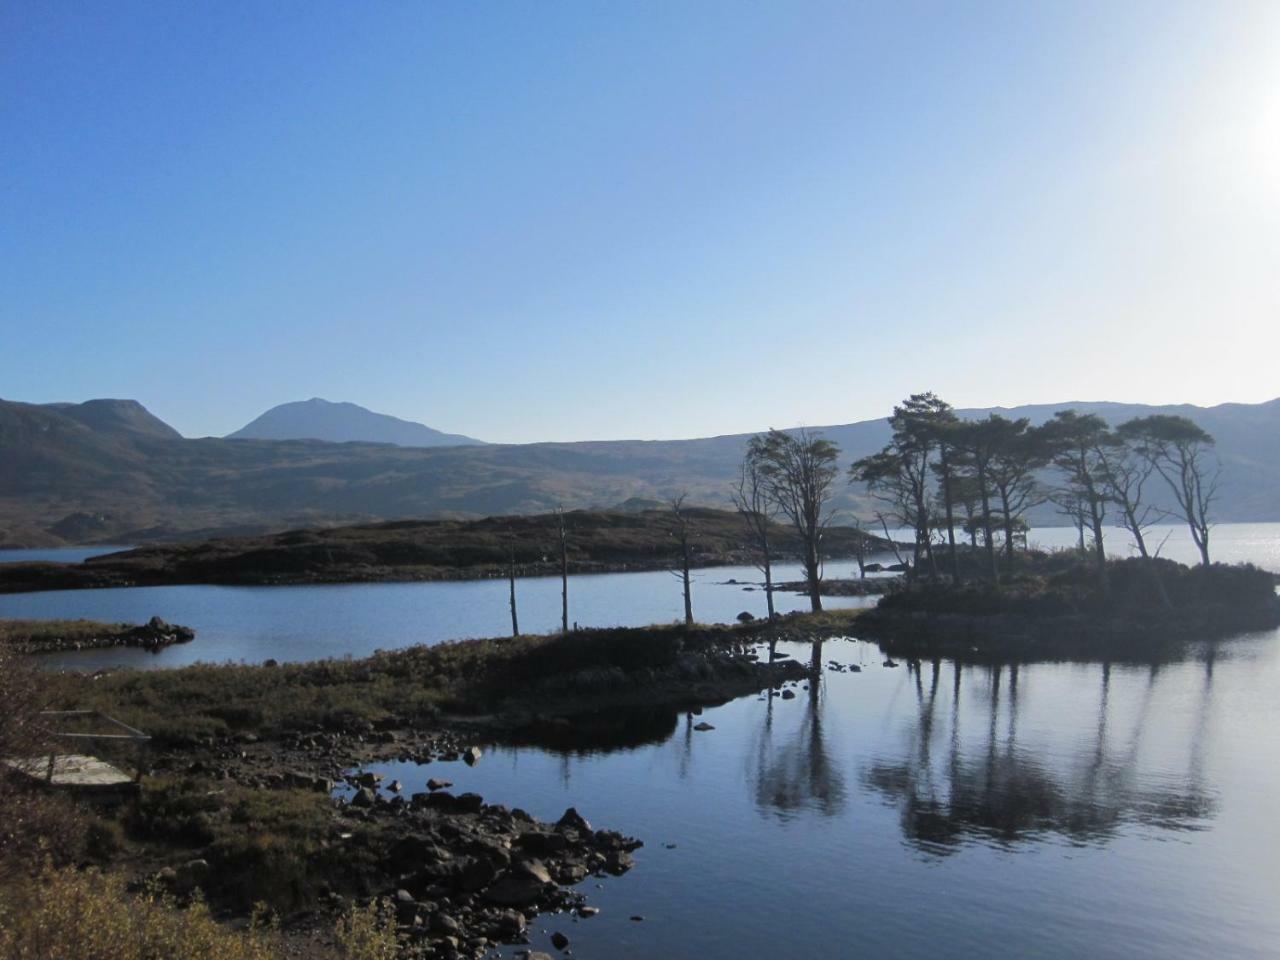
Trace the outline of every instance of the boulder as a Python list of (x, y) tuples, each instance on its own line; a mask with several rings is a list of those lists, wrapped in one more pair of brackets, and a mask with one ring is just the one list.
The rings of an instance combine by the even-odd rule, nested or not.
[(561, 830), (573, 830), (584, 835), (593, 833), (590, 823), (573, 807), (569, 807), (557, 822), (556, 827)]
[(522, 907), (533, 905), (539, 901), (553, 883), (547, 869), (537, 860), (516, 863), (484, 891), (483, 896), (487, 901), (502, 906)]

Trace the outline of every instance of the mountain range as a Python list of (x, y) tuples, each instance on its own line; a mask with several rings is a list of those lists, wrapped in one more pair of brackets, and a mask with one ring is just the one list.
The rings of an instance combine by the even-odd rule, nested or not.
[[(422, 447), (309, 439), (184, 438), (133, 400), (95, 400), (80, 404), (31, 404), (0, 400), (0, 546), (32, 546), (95, 542), (133, 542), (235, 533), (260, 533), (292, 527), (415, 517), (465, 517), (542, 512), (555, 507), (609, 507), (631, 500), (660, 501), (684, 491), (691, 502), (723, 506), (749, 434), (687, 440), (465, 445)], [(1156, 412), (1188, 416), (1215, 436), (1224, 474), (1217, 514), (1222, 521), (1280, 520), (1280, 399), (1259, 404), (1225, 404), (1209, 408), (1086, 402), (1006, 408), (998, 412), (1042, 422), (1064, 407), (1096, 413), (1113, 422)], [(880, 448), (890, 438), (887, 421), (881, 419), (817, 428), (841, 447), (841, 466)], [(868, 515), (872, 507), (861, 488), (840, 485), (836, 506)], [(964, 417), (984, 417), (986, 409), (957, 411)], [(1036, 521), (1056, 522), (1050, 511)]]

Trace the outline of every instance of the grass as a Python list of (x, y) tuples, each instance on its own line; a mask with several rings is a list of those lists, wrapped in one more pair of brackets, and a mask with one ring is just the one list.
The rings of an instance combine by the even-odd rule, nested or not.
[[(49, 675), (45, 700), (50, 709), (97, 709), (149, 733), (159, 748), (203, 745), (235, 733), (268, 731), (279, 735), (303, 731), (366, 732), (384, 721), (430, 725), (446, 713), (490, 713), (534, 690), (541, 683), (584, 670), (615, 667), (628, 672), (668, 667), (682, 651), (750, 640), (767, 627), (761, 622), (745, 626), (664, 626), (585, 630), (562, 635), (467, 640), (389, 652), (358, 660), (325, 660), (271, 667), (236, 665), (197, 665), (169, 671), (119, 671), (94, 679), (76, 674)], [(782, 622), (807, 628), (848, 623), (852, 611), (835, 611), (820, 615), (791, 616)]]
[(120, 623), (107, 623), (83, 619), (64, 620), (0, 619), (0, 642), (21, 646), (41, 646), (62, 641), (70, 643), (81, 642), (111, 634), (117, 634), (130, 629), (131, 625)]

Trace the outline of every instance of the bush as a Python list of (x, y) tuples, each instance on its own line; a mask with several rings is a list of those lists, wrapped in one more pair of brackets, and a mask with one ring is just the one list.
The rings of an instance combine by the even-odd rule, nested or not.
[(0, 960), (178, 960), (185, 957), (206, 960), (272, 960), (279, 955), (271, 934), (259, 928), (241, 933), (227, 931), (213, 920), (206, 905), (198, 898), (188, 909), (179, 909), (171, 898), (152, 889), (133, 899), (126, 895), (124, 879), (90, 870), (82, 872), (45, 866), (34, 882), (6, 897), (0, 912)]
[(343, 956), (349, 960), (395, 960), (398, 954), (395, 911), (391, 903), (385, 899), (372, 902), (363, 908), (354, 906), (338, 921), (335, 931), (335, 937)]

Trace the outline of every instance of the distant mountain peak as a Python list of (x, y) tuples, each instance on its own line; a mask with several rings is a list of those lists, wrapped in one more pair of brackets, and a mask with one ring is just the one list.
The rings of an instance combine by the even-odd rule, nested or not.
[(97, 432), (121, 434), (130, 434), (158, 439), (182, 439), (179, 432), (157, 417), (138, 401), (131, 399), (100, 398), (77, 403), (63, 402), (42, 405), (72, 419)]
[(239, 430), (228, 435), (228, 439), (295, 440), (316, 440), (341, 443), (346, 442), (384, 443), (405, 447), (429, 447), (479, 445), (485, 442), (459, 434), (446, 433), (419, 423), (376, 412), (347, 401), (330, 401), (317, 396), (307, 400), (290, 402), (273, 407)]

